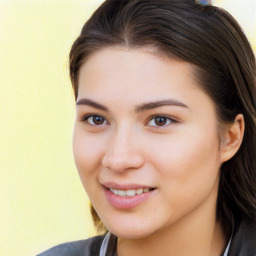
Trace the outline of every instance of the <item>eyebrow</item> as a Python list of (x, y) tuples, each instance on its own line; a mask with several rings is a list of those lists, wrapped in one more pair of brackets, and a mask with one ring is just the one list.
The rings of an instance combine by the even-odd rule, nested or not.
[(103, 105), (89, 99), (83, 98), (79, 100), (76, 103), (77, 106), (81, 105), (85, 105), (93, 107), (97, 109), (98, 109), (108, 112), (108, 108)]
[[(185, 108), (189, 108), (188, 106), (181, 102), (175, 99), (163, 99), (165, 100), (154, 101), (146, 103), (141, 104), (136, 106), (135, 108), (135, 112), (137, 113), (153, 109), (164, 106), (176, 106)], [(79, 99), (76, 103), (77, 106), (81, 105), (85, 105), (93, 107), (107, 112), (109, 111), (107, 107), (103, 105), (92, 100), (85, 98)]]
[(163, 100), (150, 102), (139, 105), (135, 108), (135, 111), (136, 113), (141, 112), (152, 109), (164, 106), (176, 106), (185, 108), (189, 108), (188, 106), (181, 102), (175, 99), (165, 99)]

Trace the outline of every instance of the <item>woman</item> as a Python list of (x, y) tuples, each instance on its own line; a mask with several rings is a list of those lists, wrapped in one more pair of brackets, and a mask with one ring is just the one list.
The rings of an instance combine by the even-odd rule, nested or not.
[(41, 255), (134, 255), (180, 255), (213, 256), (256, 255), (256, 227), (255, 220), (256, 198), (255, 141), (255, 97), (256, 71), (255, 58), (248, 42), (237, 22), (225, 11), (211, 5), (205, 1), (183, 0), (106, 0), (84, 26), (70, 53), (70, 74), (75, 94), (77, 113), (74, 130), (73, 148), (75, 161), (83, 184), (92, 204), (92, 215), (97, 228), (106, 230), (106, 234), (86, 240), (59, 245)]

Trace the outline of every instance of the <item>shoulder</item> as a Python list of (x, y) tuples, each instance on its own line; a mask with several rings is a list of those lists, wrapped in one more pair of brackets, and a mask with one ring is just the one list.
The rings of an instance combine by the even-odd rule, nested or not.
[(239, 225), (235, 226), (234, 235), (233, 233), (232, 241), (230, 246), (230, 250), (228, 256), (234, 256), (232, 255), (239, 256), (249, 255), (252, 256), (256, 256), (256, 217), (253, 221), (247, 222), (241, 222)]
[(99, 255), (100, 247), (102, 242), (104, 238), (104, 236), (98, 236), (83, 240), (75, 241), (61, 244), (49, 249), (48, 250), (37, 255), (38, 256), (92, 256)]

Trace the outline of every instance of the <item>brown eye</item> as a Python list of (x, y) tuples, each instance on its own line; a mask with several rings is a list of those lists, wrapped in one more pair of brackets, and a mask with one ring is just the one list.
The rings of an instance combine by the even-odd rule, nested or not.
[(155, 120), (155, 124), (158, 126), (162, 126), (166, 125), (166, 124), (168, 121), (166, 117), (156, 117)]
[(171, 118), (163, 116), (155, 116), (149, 121), (148, 125), (149, 123), (149, 126), (158, 127), (163, 127), (168, 125), (172, 123), (175, 123), (175, 120), (172, 120)]
[(102, 125), (107, 123), (106, 119), (104, 117), (97, 115), (92, 115), (88, 117), (84, 120), (87, 121), (89, 124), (94, 125)]

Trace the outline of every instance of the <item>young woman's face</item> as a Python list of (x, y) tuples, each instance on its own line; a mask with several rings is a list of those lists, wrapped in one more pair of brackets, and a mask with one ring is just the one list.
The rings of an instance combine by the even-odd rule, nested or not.
[(129, 49), (113, 47), (101, 50), (91, 55), (81, 68), (79, 76), (79, 86), (77, 104), (77, 117), (75, 122), (73, 144), (75, 161), (83, 184), (96, 211), (108, 229), (119, 237), (130, 238), (140, 238), (148, 236), (164, 229), (177, 227), (182, 223), (200, 221), (206, 216), (215, 216), (216, 202), (221, 161), (220, 145), (217, 129), (217, 122), (214, 104), (210, 98), (201, 90), (194, 76), (193, 66), (188, 63), (172, 59), (162, 57), (147, 49)]

